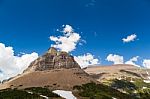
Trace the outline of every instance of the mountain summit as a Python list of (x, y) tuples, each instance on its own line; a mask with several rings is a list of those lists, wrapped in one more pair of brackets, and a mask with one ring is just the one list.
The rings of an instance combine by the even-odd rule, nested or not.
[(31, 70), (37, 71), (50, 70), (54, 69), (67, 68), (65, 69), (74, 68), (80, 68), (80, 67), (76, 61), (75, 61), (73, 56), (69, 55), (67, 52), (61, 51), (57, 51), (54, 47), (50, 47), (52, 48), (49, 48), (47, 52), (45, 54), (34, 61), (32, 62), (26, 71)]

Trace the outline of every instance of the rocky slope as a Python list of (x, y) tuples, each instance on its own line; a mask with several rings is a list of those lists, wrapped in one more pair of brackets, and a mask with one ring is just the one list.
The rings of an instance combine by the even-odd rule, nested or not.
[(97, 79), (98, 81), (102, 82), (106, 80), (117, 79), (121, 80), (122, 79), (129, 79), (130, 81), (134, 81), (134, 79), (148, 79), (150, 73), (150, 69), (140, 68), (132, 65), (124, 64), (116, 64), (118, 65), (106, 66), (91, 66), (85, 69), (85, 71), (93, 77)]

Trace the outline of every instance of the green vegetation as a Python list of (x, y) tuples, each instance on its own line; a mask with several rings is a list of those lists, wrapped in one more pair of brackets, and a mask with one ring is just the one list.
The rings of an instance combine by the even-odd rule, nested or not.
[(84, 97), (86, 97), (88, 99), (112, 99), (112, 97), (119, 99), (150, 99), (150, 84), (148, 84), (139, 79), (137, 79), (133, 82), (131, 82), (127, 80), (119, 80), (116, 79), (109, 81), (109, 86), (100, 84), (96, 84), (92, 82), (92, 83), (83, 84), (82, 86), (74, 86), (73, 89), (78, 91), (79, 96)]
[(1, 90), (0, 93), (0, 99), (45, 99), (36, 94), (31, 94), (27, 92), (22, 90), (12, 89), (4, 89), (6, 90)]
[[(97, 84), (93, 82), (81, 85), (82, 86), (78, 86), (78, 85), (73, 87), (73, 92), (78, 96), (84, 99), (112, 99), (112, 97), (119, 99), (150, 99), (150, 84), (148, 84), (139, 79), (137, 79), (133, 82), (129, 82), (128, 80), (121, 80), (113, 79), (115, 80), (110, 80), (109, 86), (107, 85), (101, 84)], [(52, 93), (53, 92), (46, 87), (42, 88), (43, 87), (29, 87), (31, 88), (27, 88), (20, 90), (16, 88), (17, 89), (8, 89), (0, 90), (0, 99), (45, 99), (39, 95), (41, 95), (49, 97), (51, 99), (63, 99), (56, 94)]]
[(111, 86), (111, 87), (115, 89), (119, 89), (126, 92), (130, 94), (133, 93), (134, 90), (137, 90), (138, 87), (134, 84), (126, 80), (118, 80), (116, 79), (112, 81)]
[(46, 96), (52, 98), (61, 98), (56, 94), (52, 93), (52, 91), (48, 90), (50, 89), (39, 87), (30, 87), (32, 88), (27, 88), (23, 90), (13, 89), (8, 88), (10, 89), (8, 89), (0, 90), (0, 99), (46, 99), (40, 96), (41, 95)]
[(88, 99), (112, 99), (112, 97), (114, 97), (118, 99), (133, 99), (133, 98), (126, 94), (120, 92), (108, 86), (100, 84), (97, 84), (92, 82), (90, 83), (84, 84), (81, 86), (74, 86), (73, 89), (78, 91), (79, 96), (84, 97), (88, 97)]
[(141, 79), (137, 79), (133, 82), (131, 82), (127, 80), (120, 80), (114, 79), (116, 80), (112, 80), (110, 84), (111, 87), (118, 90), (126, 92), (126, 93), (132, 95), (130, 96), (142, 99), (150, 99), (150, 84), (143, 82), (143, 80)]
[(146, 88), (146, 89), (139, 90), (138, 93), (141, 99), (150, 99), (150, 88)]
[(142, 87), (146, 87), (150, 88), (150, 83), (146, 83), (142, 80), (141, 79), (137, 79), (134, 83), (138, 88), (139, 89), (144, 88)]
[(148, 83), (142, 82), (144, 81), (139, 79), (135, 81), (134, 84), (138, 87), (137, 92), (137, 93), (140, 97), (142, 99), (150, 99), (150, 83)]

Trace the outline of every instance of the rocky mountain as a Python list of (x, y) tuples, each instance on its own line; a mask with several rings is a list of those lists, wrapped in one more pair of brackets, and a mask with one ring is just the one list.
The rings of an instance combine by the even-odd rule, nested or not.
[(55, 90), (67, 90), (72, 91), (72, 92), (77, 98), (78, 99), (149, 99), (150, 97), (149, 93), (150, 91), (150, 83), (145, 82), (150, 80), (150, 75), (149, 77), (150, 70), (142, 68), (137, 67), (132, 65), (122, 64), (115, 65), (109, 66), (89, 66), (88, 68), (82, 69), (80, 67), (74, 59), (74, 57), (65, 52), (59, 51), (52, 47), (52, 48), (48, 49), (48, 51), (30, 64), (28, 68), (21, 74), (15, 77), (14, 77), (0, 85), (0, 98), (4, 99), (6, 98), (11, 99), (16, 99), (20, 98), (25, 99), (43, 99), (43, 95), (45, 97), (57, 99), (62, 99), (57, 95), (53, 93), (51, 93)]
[(69, 55), (67, 52), (59, 51), (52, 47), (53, 48), (48, 49), (48, 51), (43, 55), (31, 63), (27, 69), (21, 74), (7, 81), (3, 84), (0, 85), (0, 89), (11, 88), (19, 87), (20, 88), (34, 87), (38, 87), (51, 86), (51, 88), (58, 89), (73, 89), (71, 88), (75, 85), (79, 85), (91, 82), (96, 82), (96, 80), (90, 77), (85, 71), (81, 69), (77, 62), (75, 61), (73, 56)]
[(41, 71), (48, 70), (57, 69), (64, 68), (68, 69), (73, 68), (80, 68), (80, 67), (74, 59), (73, 56), (69, 55), (67, 52), (59, 51), (58, 51), (53, 47), (49, 48), (48, 50), (44, 55), (40, 57), (36, 60), (31, 63), (27, 70), (24, 71)]

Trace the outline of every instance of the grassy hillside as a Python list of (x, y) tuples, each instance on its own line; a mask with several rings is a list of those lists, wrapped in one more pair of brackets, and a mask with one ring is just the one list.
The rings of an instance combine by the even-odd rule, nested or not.
[[(110, 99), (114, 98), (121, 99), (150, 99), (150, 84), (147, 84), (145, 83), (141, 80), (137, 80), (134, 82), (130, 82), (126, 80), (119, 80), (115, 79), (110, 81), (109, 85), (99, 84), (97, 84), (93, 82), (85, 84), (83, 84), (80, 86), (78, 85), (73, 87), (73, 90), (72, 90), (75, 96), (82, 99)], [(63, 99), (57, 95), (53, 93), (52, 94), (52, 90), (49, 90), (46, 86), (45, 88), (39, 87), (29, 87), (31, 88), (26, 88), (22, 90), (16, 89), (10, 89), (0, 90), (0, 99), (45, 99), (39, 95), (41, 95), (49, 97), (51, 99)]]
[(110, 80), (110, 85), (109, 86), (115, 89), (130, 95), (130, 96), (142, 99), (150, 99), (150, 84), (148, 83), (143, 82), (143, 80), (141, 79), (137, 79), (133, 82), (131, 82), (127, 80), (122, 80), (124, 79), (120, 80), (115, 79), (111, 81)]
[(36, 87), (32, 88), (28, 88), (24, 90), (12, 89), (8, 88), (10, 89), (0, 90), (0, 99), (46, 99), (40, 96), (41, 95), (43, 95), (51, 98), (51, 99), (55, 98), (53, 99), (63, 99), (61, 98), (57, 95), (51, 92), (49, 89), (40, 87)]
[(96, 84), (92, 82), (90, 83), (84, 84), (81, 86), (74, 86), (73, 90), (74, 89), (75, 91), (76, 89), (79, 95), (80, 96), (82, 97), (86, 97), (88, 99), (112, 99), (112, 97), (119, 99), (131, 99), (133, 98), (128, 95), (123, 93), (121, 93), (121, 92), (110, 87), (105, 85), (100, 84)]

